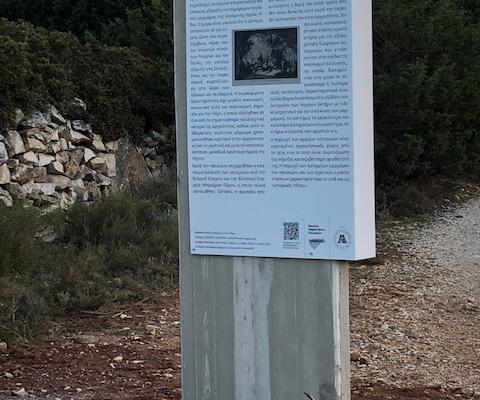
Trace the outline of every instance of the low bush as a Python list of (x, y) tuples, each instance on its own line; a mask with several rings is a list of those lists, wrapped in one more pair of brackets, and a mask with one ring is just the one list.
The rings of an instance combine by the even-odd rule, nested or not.
[(465, 0), (383, 0), (374, 2), (375, 96), (376, 160), (378, 188), (389, 204), (398, 203), (398, 195), (407, 187), (412, 199), (403, 194), (404, 207), (408, 201), (415, 208), (415, 199), (422, 197), (423, 185), (434, 177), (449, 177), (455, 179), (469, 174), (474, 175), (480, 173), (480, 90), (480, 65), (478, 61), (480, 52), (480, 8), (477, 1)]
[[(147, 198), (140, 193), (120, 193), (92, 205), (77, 204), (71, 209), (44, 215), (37, 209), (18, 205), (10, 209), (0, 207), (0, 304), (0, 338), (15, 337), (26, 339), (45, 326), (52, 318), (73, 311), (96, 309), (106, 301), (122, 301), (143, 296), (150, 290), (173, 284), (177, 275), (178, 252), (176, 211), (159, 197)], [(50, 242), (43, 240), (47, 236), (56, 238)]]
[(0, 128), (6, 128), (11, 122), (16, 107), (28, 111), (34, 108), (43, 109), (48, 103), (55, 104), (62, 111), (67, 111), (63, 106), (74, 97), (82, 98), (89, 106), (89, 115), (97, 131), (110, 140), (127, 135), (136, 140), (150, 127), (164, 122), (167, 126), (172, 120), (173, 106), (169, 100), (172, 88), (169, 82), (170, 70), (168, 66), (144, 56), (137, 49), (99, 44), (83, 44), (71, 34), (37, 28), (26, 22), (11, 22), (0, 18)]

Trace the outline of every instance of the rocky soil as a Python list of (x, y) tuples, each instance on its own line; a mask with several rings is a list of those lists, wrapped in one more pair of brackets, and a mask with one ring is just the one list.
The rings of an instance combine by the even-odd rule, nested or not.
[(398, 389), (420, 387), (442, 393), (454, 393), (455, 398), (480, 398), (480, 200), (477, 198), (447, 212), (439, 213), (430, 221), (408, 223), (392, 223), (382, 228), (380, 238), (382, 265), (359, 265), (352, 270), (351, 290), (352, 361), (356, 392), (374, 391), (377, 383)]
[[(427, 221), (393, 222), (382, 225), (379, 230), (380, 255), (374, 262), (353, 265), (351, 282), (352, 396), (353, 400), (381, 400), (480, 399), (480, 196), (450, 210), (439, 213)], [(123, 307), (111, 306), (98, 312), (62, 321), (52, 327), (42, 340), (27, 346), (0, 347), (0, 400), (23, 398), (40, 400), (97, 399), (144, 399), (177, 400), (181, 399), (178, 292), (173, 290), (156, 294), (142, 302)]]

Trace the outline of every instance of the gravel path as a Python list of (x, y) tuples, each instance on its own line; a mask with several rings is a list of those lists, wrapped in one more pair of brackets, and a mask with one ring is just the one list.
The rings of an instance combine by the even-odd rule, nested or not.
[[(352, 265), (351, 276), (352, 400), (455, 400), (480, 399), (480, 196), (448, 212), (440, 213), (426, 222), (392, 222), (379, 228), (379, 256), (376, 263)], [(115, 305), (106, 306), (98, 315), (87, 315), (56, 322), (50, 336), (42, 338), (30, 348), (15, 346), (0, 355), (0, 400), (13, 400), (20, 398), (35, 400), (180, 400), (180, 360), (178, 291), (154, 293), (150, 300), (127, 306), (127, 313), (119, 315)], [(71, 339), (80, 333), (93, 334), (99, 342), (93, 347)], [(152, 335), (145, 327), (158, 326), (158, 332)], [(124, 358), (119, 364), (113, 361), (119, 354)], [(27, 393), (11, 394), (25, 387)]]
[(476, 198), (453, 210), (438, 214), (430, 222), (393, 223), (380, 229), (382, 265), (373, 266), (362, 265), (352, 271), (351, 294), (353, 379), (357, 390), (379, 383), (400, 388), (424, 387), (457, 393), (456, 397), (480, 399), (480, 199)]

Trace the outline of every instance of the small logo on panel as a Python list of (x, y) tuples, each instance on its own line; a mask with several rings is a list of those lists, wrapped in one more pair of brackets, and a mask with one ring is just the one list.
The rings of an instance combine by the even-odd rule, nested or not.
[(309, 242), (311, 248), (315, 250), (316, 249), (320, 246), (320, 245), (325, 243), (325, 239), (310, 239)]
[(345, 249), (349, 248), (351, 244), (351, 240), (350, 233), (347, 231), (343, 229), (336, 231), (334, 238), (334, 241), (337, 248), (341, 249)]

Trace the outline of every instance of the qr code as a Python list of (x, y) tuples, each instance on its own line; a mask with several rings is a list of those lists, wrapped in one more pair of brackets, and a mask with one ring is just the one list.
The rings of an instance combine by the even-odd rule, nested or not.
[(284, 222), (284, 240), (287, 241), (295, 241), (299, 240), (299, 223), (297, 222)]

